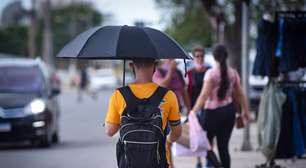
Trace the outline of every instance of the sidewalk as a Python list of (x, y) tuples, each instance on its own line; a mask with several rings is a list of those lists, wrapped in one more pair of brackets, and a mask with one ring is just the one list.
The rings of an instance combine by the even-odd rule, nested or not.
[[(258, 147), (257, 138), (256, 133), (257, 135), (257, 125), (252, 123), (251, 128), (251, 139), (253, 150), (249, 152), (243, 152), (239, 150), (241, 148), (243, 137), (243, 130), (239, 130), (235, 129), (232, 135), (230, 143), (230, 147), (232, 162), (231, 167), (234, 168), (254, 168), (255, 166), (256, 165), (261, 164), (265, 162), (265, 158), (260, 151), (255, 151)], [(187, 157), (174, 157), (175, 168), (194, 168), (196, 163), (196, 159), (195, 158)], [(301, 159), (294, 162), (291, 160), (276, 160), (276, 163), (284, 167), (289, 168), (306, 168), (306, 159)], [(215, 148), (214, 151), (218, 151)], [(204, 163), (204, 159), (202, 159), (203, 161)]]

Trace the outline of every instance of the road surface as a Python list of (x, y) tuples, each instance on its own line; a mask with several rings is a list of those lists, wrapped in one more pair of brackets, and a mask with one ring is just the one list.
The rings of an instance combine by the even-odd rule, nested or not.
[(104, 119), (109, 97), (112, 91), (108, 90), (101, 92), (98, 96), (97, 101), (88, 96), (84, 96), (83, 102), (77, 102), (77, 91), (63, 91), (63, 92), (59, 98), (61, 108), (60, 131), (60, 136), (61, 140), (60, 144), (55, 145), (48, 149), (38, 148), (32, 147), (28, 145), (18, 144), (18, 147), (0, 147), (0, 168), (111, 168), (116, 167), (115, 152), (115, 138), (110, 138), (106, 137), (102, 124)]

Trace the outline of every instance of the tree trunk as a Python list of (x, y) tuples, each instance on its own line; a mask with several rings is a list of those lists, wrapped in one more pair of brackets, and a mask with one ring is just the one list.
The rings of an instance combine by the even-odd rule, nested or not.
[(229, 61), (230, 65), (234, 68), (240, 73), (241, 73), (241, 49), (242, 45), (241, 40), (242, 28), (241, 30), (242, 22), (242, 1), (235, 1), (235, 21), (233, 25), (226, 25), (225, 30), (224, 39), (224, 43), (228, 50), (229, 56)]
[(228, 50), (229, 56), (229, 64), (234, 68), (240, 73), (241, 73), (241, 40), (242, 12), (242, 1), (233, 1), (235, 10), (234, 17), (235, 15), (235, 21), (233, 24), (229, 24), (224, 18), (225, 14), (223, 13), (217, 13), (213, 10), (217, 5), (216, 1), (212, 1), (202, 0), (202, 3), (204, 7), (209, 14), (211, 18), (212, 19), (210, 19), (215, 30), (216, 31), (219, 29), (215, 26), (219, 24), (216, 24), (217, 20), (221, 20), (225, 23), (224, 34), (224, 44)]
[(29, 35), (28, 42), (28, 50), (29, 56), (33, 58), (36, 57), (36, 32), (37, 28), (36, 7), (36, 0), (31, 0), (32, 9), (30, 11), (30, 26), (28, 28), (28, 37)]
[(51, 22), (50, 9), (51, 7), (50, 0), (46, 0), (43, 5), (44, 15), (44, 26), (43, 43), (43, 58), (50, 66), (54, 67), (53, 50), (53, 44), (52, 31)]

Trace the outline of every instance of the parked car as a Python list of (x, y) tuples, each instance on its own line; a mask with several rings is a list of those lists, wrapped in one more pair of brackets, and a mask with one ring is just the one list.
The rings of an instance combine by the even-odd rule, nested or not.
[(97, 92), (100, 90), (105, 89), (109, 89), (116, 88), (118, 85), (118, 80), (113, 70), (111, 69), (97, 69), (99, 70), (94, 70), (89, 72), (89, 91), (92, 92)]
[(56, 143), (59, 141), (59, 114), (60, 114), (57, 96), (60, 92), (59, 87), (54, 87), (52, 76), (53, 73), (40, 59), (4, 58), (0, 60), (0, 137), (0, 142), (11, 142), (28, 140), (33, 143), (38, 144), (45, 147), (49, 147), (53, 142)]

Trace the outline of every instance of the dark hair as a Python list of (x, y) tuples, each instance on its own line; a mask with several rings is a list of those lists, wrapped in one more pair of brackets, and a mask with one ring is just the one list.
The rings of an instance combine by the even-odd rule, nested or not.
[(219, 100), (221, 100), (225, 99), (226, 94), (229, 87), (229, 80), (228, 73), (227, 60), (228, 54), (226, 49), (225, 46), (221, 45), (217, 45), (214, 49), (213, 54), (214, 57), (217, 62), (219, 62), (220, 66), (220, 70), (221, 78), (220, 87), (218, 91), (218, 96)]
[(152, 59), (148, 58), (149, 59), (134, 59), (133, 61), (134, 65), (140, 68), (149, 67), (155, 64), (156, 63), (156, 59)]
[(205, 51), (204, 48), (200, 47), (195, 47), (197, 48), (193, 48), (192, 53), (194, 56), (196, 52), (202, 52), (204, 55)]

